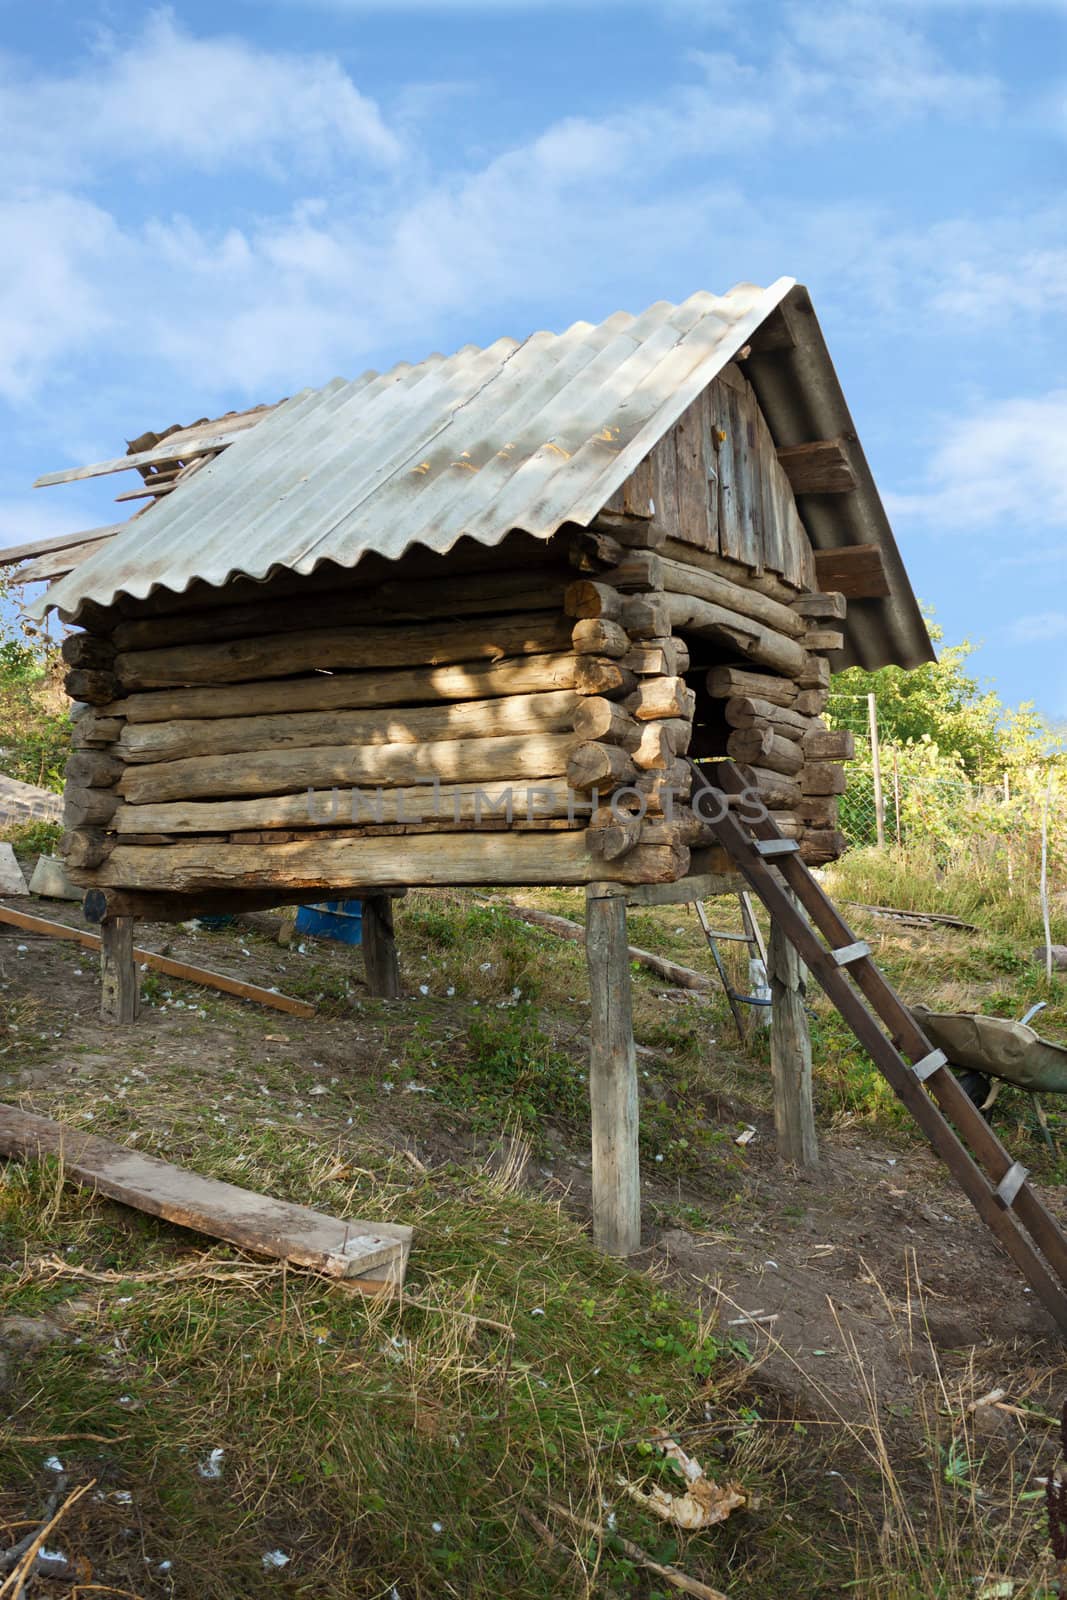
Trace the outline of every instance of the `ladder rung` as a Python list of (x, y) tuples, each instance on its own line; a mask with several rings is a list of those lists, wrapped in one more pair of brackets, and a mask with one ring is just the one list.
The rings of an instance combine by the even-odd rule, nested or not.
[(995, 1199), (1005, 1209), (1010, 1209), (1029, 1175), (1028, 1170), (1019, 1162), (1014, 1162), (1009, 1168), (995, 1190)]
[(797, 840), (782, 838), (773, 838), (766, 840), (754, 840), (757, 850), (761, 857), (770, 858), (795, 853), (800, 849)]
[(944, 1051), (936, 1049), (913, 1064), (910, 1069), (915, 1078), (921, 1082), (927, 1080), (934, 1072), (947, 1065), (947, 1057)]
[(708, 936), (718, 941), (723, 941), (742, 942), (747, 944), (751, 942), (747, 936), (741, 933), (713, 931), (709, 930)]
[(871, 952), (868, 944), (862, 941), (858, 941), (852, 944), (829, 952), (833, 960), (839, 967), (847, 966), (870, 956)]

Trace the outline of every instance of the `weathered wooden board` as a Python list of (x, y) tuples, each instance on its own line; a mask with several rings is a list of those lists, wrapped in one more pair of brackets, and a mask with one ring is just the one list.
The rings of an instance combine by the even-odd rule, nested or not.
[(593, 1229), (596, 1245), (612, 1255), (627, 1256), (639, 1249), (641, 1233), (640, 1178), (638, 1143), (639, 1108), (626, 919), (626, 896), (601, 883), (587, 890), (585, 941), (590, 989), (590, 1089), (592, 1141)]
[(497, 816), (506, 818), (509, 795), (514, 819), (526, 823), (541, 823), (550, 818), (566, 818), (573, 798), (563, 776), (512, 777), (475, 784), (424, 784), (385, 790), (343, 787), (250, 799), (132, 805), (120, 804), (109, 825), (118, 834), (232, 833), (264, 829), (344, 828), (362, 824), (405, 825), (429, 821), (445, 825), (478, 824)]
[(708, 409), (706, 396), (702, 395), (687, 410), (674, 428), (676, 459), (676, 494), (678, 513), (677, 527), (671, 535), (697, 548), (712, 551), (718, 548), (717, 501), (714, 492), (714, 460), (709, 458)]
[(370, 1292), (401, 1285), (412, 1235), (411, 1227), (387, 1223), (337, 1219), (311, 1209), (202, 1176), (131, 1149), (9, 1105), (0, 1105), (0, 1154), (18, 1158), (59, 1157), (66, 1178), (138, 1210), (225, 1241), (248, 1251), (290, 1261), (336, 1279), (362, 1279)]
[(752, 386), (738, 366), (731, 364), (697, 398), (642, 465), (640, 483), (635, 475), (632, 492), (626, 485), (610, 504), (618, 510), (644, 502), (646, 467), (651, 464), (652, 497), (657, 524), (665, 530), (668, 539), (739, 563), (758, 578), (765, 571), (783, 575), (794, 588), (811, 584), (811, 549), (788, 479)]
[[(133, 960), (137, 966), (145, 966), (169, 976), (216, 989), (292, 1015), (307, 1017), (315, 1015), (315, 1007), (306, 1002), (218, 973), (134, 947), (132, 951)], [(0, 906), (0, 922), (23, 930), (77, 943), (84, 948), (100, 951), (102, 941), (99, 935)]]
[(417, 618), (439, 621), (463, 616), (516, 611), (543, 611), (562, 602), (563, 590), (571, 575), (564, 566), (529, 566), (516, 571), (494, 571), (410, 579), (396, 578), (372, 585), (350, 583), (331, 592), (238, 603), (202, 611), (120, 621), (114, 632), (115, 645), (122, 652), (294, 632)]
[(816, 577), (821, 590), (839, 592), (848, 599), (889, 597), (890, 585), (880, 547), (873, 544), (863, 544), (813, 552)]
[(852, 492), (857, 486), (856, 475), (849, 462), (847, 441), (841, 438), (810, 442), (778, 450), (778, 458), (788, 478), (794, 493), (832, 494)]
[(21, 561), (77, 547), (83, 543), (101, 541), (110, 537), (122, 530), (127, 524), (121, 523), (63, 535), (55, 535), (6, 547), (0, 550), (0, 566), (7, 566)]

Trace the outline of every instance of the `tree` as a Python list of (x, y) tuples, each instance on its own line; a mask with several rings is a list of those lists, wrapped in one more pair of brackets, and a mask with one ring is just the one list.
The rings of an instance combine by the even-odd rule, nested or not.
[[(870, 671), (855, 667), (833, 676), (829, 712), (833, 722), (863, 735), (867, 727), (866, 695), (876, 694), (879, 729), (883, 742), (901, 746), (932, 743), (944, 757), (955, 758), (965, 775), (978, 782), (996, 782), (1007, 768), (1039, 762), (1061, 746), (1061, 742), (1029, 701), (1013, 708), (1005, 706), (994, 689), (984, 689), (965, 669), (977, 646), (968, 640), (941, 648), (938, 660), (908, 672), (894, 665)], [(944, 633), (928, 611), (925, 616), (932, 641), (938, 645)]]
[(43, 633), (23, 619), (11, 600), (8, 586), (0, 579), (0, 773), (59, 792), (63, 785), (63, 773), (70, 746), (71, 726), (67, 712), (68, 704), (61, 685), (61, 663), (58, 647)]

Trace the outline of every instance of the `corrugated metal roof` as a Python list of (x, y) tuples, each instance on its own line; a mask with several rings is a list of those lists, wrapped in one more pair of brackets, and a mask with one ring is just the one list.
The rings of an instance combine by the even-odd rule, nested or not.
[(141, 513), (46, 592), (32, 612), (54, 607), (71, 620), (88, 601), (107, 606), (120, 594), (142, 599), (158, 588), (180, 593), (196, 580), (219, 587), (238, 574), (262, 580), (279, 569), (307, 574), (325, 560), (350, 569), (371, 551), (393, 560), (415, 543), (444, 554), (463, 536), (493, 546), (515, 528), (547, 539), (565, 522), (588, 524), (699, 394), (780, 308), (791, 336), (763, 352), (757, 338), (745, 367), (778, 447), (843, 436), (859, 487), (851, 494), (800, 497), (799, 511), (816, 550), (875, 542), (882, 551), (892, 591), (886, 600), (851, 600), (838, 666), (916, 665), (933, 658), (932, 647), (806, 290), (784, 277), (765, 290), (743, 283), (722, 296), (698, 292), (680, 305), (659, 302), (637, 317), (619, 311), (598, 326), (580, 321), (560, 335), (544, 332), (461, 351), (304, 391), (274, 408), (173, 493)]
[(180, 593), (196, 580), (220, 586), (237, 573), (260, 579), (279, 568), (307, 574), (325, 560), (350, 568), (370, 551), (394, 559), (415, 543), (444, 554), (462, 535), (492, 546), (516, 528), (547, 539), (565, 522), (587, 523), (794, 285), (785, 277), (766, 290), (743, 284), (722, 297), (700, 292), (678, 306), (661, 301), (639, 316), (618, 312), (597, 326), (578, 322), (561, 335), (537, 332), (521, 343), (505, 338), (484, 349), (469, 346), (447, 359), (440, 356), (297, 394), (271, 414), (50, 589), (43, 602), (72, 617), (86, 600), (109, 606), (119, 593), (142, 598), (158, 587)]

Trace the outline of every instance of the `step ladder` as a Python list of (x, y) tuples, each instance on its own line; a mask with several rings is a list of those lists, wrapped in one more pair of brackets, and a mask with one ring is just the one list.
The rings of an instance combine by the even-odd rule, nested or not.
[(700, 772), (724, 798), (718, 807), (711, 801), (700, 808), (720, 843), (929, 1140), (979, 1214), (1067, 1337), (1067, 1239), (1028, 1181), (1027, 1168), (1014, 1161), (957, 1080), (943, 1051), (934, 1048), (873, 960), (868, 945), (857, 938), (802, 861), (797, 842), (784, 837), (768, 813), (754, 823), (740, 821), (727, 802), (751, 791), (737, 767), (721, 762)]
[[(695, 909), (730, 1007), (741, 1042), (747, 1041), (748, 1025), (743, 1007), (770, 1009), (771, 1001), (767, 973), (767, 954), (761, 931), (755, 918), (748, 891), (741, 891), (737, 894), (744, 932), (738, 933), (712, 930), (703, 900), (694, 901)], [(734, 987), (718, 947), (719, 943), (728, 941), (747, 944), (748, 950), (750, 987), (757, 991), (761, 986), (766, 992), (743, 993)], [(762, 971), (762, 984), (755, 981)]]

